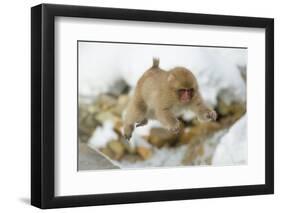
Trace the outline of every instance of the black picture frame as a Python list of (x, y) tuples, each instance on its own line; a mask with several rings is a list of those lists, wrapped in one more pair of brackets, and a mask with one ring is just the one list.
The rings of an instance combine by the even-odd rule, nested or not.
[[(274, 193), (274, 20), (270, 18), (264, 18), (233, 16), (201, 14), (157, 11), (122, 9), (105, 8), (99, 7), (74, 6), (46, 4), (42, 4), (31, 8), (31, 204), (43, 209), (50, 208), (70, 207), (112, 204), (164, 201), (174, 200), (239, 196), (266, 194), (270, 194)], [(265, 61), (266, 106), (265, 165), (265, 184), (257, 185), (232, 186), (207, 188), (153, 191), (122, 193), (102, 194), (71, 196), (61, 196), (57, 197), (54, 195), (55, 183), (54, 158), (55, 148), (54, 144), (55, 134), (55, 94), (54, 43), (54, 19), (56, 16), (124, 20), (153, 22), (229, 26), (257, 28), (264, 28), (266, 36)]]

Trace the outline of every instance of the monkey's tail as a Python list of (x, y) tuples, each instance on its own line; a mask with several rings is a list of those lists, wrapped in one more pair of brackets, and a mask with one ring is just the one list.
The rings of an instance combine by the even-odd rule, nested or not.
[(158, 68), (159, 66), (159, 62), (160, 62), (159, 58), (153, 58), (153, 63), (152, 67), (154, 68)]

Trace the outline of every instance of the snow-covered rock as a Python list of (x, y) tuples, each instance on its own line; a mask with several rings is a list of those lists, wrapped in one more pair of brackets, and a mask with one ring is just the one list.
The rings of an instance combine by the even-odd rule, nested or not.
[(228, 165), (236, 165), (247, 164), (247, 152), (248, 148), (247, 143), (247, 116), (245, 115), (239, 120), (230, 128), (229, 132), (224, 135), (221, 139), (221, 141), (218, 145), (215, 152), (212, 160), (212, 164), (215, 165), (221, 166)]

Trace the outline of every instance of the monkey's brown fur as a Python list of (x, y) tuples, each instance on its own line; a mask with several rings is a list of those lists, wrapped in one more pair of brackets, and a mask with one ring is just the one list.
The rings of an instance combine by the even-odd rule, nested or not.
[[(184, 110), (189, 109), (196, 113), (199, 120), (203, 121), (216, 120), (217, 115), (215, 111), (206, 106), (199, 91), (197, 81), (191, 71), (183, 67), (176, 67), (168, 71), (162, 70), (159, 66), (159, 59), (153, 59), (153, 64), (151, 68), (146, 71), (138, 81), (135, 91), (128, 105), (124, 119), (124, 136), (129, 140), (136, 125), (138, 127), (146, 124), (149, 118), (156, 119), (161, 122), (163, 126), (174, 133), (178, 133), (180, 129), (180, 123), (174, 113)], [(187, 95), (188, 99), (184, 102), (180, 100), (179, 91), (182, 89), (188, 89), (192, 91)]]

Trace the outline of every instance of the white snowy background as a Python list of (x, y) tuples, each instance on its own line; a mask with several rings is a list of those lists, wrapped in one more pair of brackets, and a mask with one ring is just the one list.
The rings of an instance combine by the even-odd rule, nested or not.
[[(160, 68), (167, 70), (176, 66), (183, 66), (188, 68), (194, 73), (198, 80), (199, 86), (203, 97), (210, 106), (215, 106), (217, 103), (217, 97), (219, 93), (223, 93), (225, 101), (233, 101), (246, 102), (246, 84), (241, 76), (241, 72), (239, 68), (247, 66), (247, 49), (235, 48), (216, 48), (206, 47), (151, 45), (107, 43), (87, 42), (79, 42), (79, 97), (80, 101), (94, 100), (96, 96), (112, 89), (112, 85), (119, 79), (123, 79), (134, 89), (137, 81), (144, 72), (151, 66), (153, 57), (160, 58)], [(247, 118), (245, 114), (241, 119), (234, 124), (230, 129), (214, 139), (220, 140), (216, 149), (213, 159), (212, 164), (217, 165), (233, 165), (247, 163)], [(186, 151), (184, 147), (180, 147), (172, 151), (163, 149), (160, 151), (156, 149), (154, 156), (148, 161), (133, 165), (127, 165), (125, 163), (120, 167), (133, 167), (154, 166), (163, 165), (168, 166), (180, 162), (182, 155)], [(112, 124), (109, 122), (100, 127), (98, 127), (89, 141), (89, 145), (93, 148), (99, 148), (105, 146), (106, 141), (117, 137), (112, 128)], [(139, 139), (149, 131), (151, 127), (161, 125), (156, 121), (152, 121), (146, 127), (138, 128), (133, 138), (133, 144), (140, 143), (145, 143), (149, 146), (147, 142)]]

